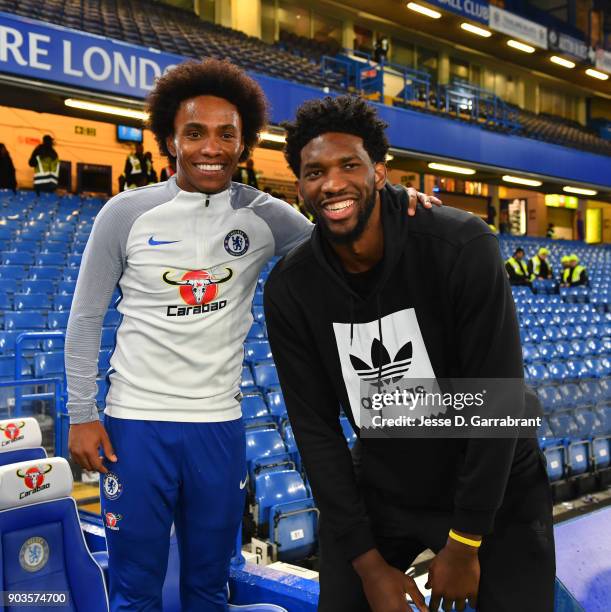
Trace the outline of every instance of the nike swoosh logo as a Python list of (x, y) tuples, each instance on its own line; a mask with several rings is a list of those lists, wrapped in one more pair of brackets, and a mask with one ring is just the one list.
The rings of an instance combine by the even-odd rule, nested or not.
[(181, 241), (159, 241), (155, 240), (153, 236), (151, 236), (148, 241), (148, 244), (152, 246), (163, 245), (168, 244), (172, 244), (180, 242)]
[(239, 486), (240, 484), (240, 489), (244, 489), (246, 485), (247, 481), (247, 477), (243, 480), (245, 481), (240, 481)]

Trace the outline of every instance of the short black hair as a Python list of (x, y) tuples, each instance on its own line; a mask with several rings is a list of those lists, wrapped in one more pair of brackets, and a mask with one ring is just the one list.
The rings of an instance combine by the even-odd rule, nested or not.
[(335, 98), (330, 97), (307, 101), (298, 108), (294, 122), (285, 122), (281, 125), (287, 130), (287, 136), (284, 154), (289, 165), (297, 177), (300, 173), (301, 151), (311, 140), (324, 133), (333, 132), (348, 133), (362, 138), (364, 147), (373, 163), (384, 162), (389, 146), (385, 131), (389, 125), (378, 117), (376, 109), (361, 98), (353, 95), (343, 95)]
[(523, 248), (519, 247), (514, 251), (514, 255), (518, 254), (519, 252), (523, 253), (525, 252)]
[(242, 135), (245, 147), (239, 161), (246, 160), (258, 142), (259, 134), (267, 123), (267, 101), (264, 93), (259, 84), (241, 69), (229, 61), (209, 58), (202, 61), (188, 61), (177, 66), (158, 79), (147, 99), (146, 109), (149, 115), (147, 125), (153, 133), (163, 155), (172, 158), (166, 144), (166, 138), (174, 133), (174, 120), (179, 107), (183, 101), (197, 96), (206, 95), (220, 97), (235, 105), (240, 115), (242, 123)]

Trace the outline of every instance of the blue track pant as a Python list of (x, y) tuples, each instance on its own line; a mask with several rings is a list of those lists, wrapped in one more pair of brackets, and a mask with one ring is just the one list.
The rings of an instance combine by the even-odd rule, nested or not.
[(118, 459), (117, 463), (105, 462), (111, 473), (102, 476), (100, 482), (102, 510), (109, 552), (109, 581), (111, 611), (162, 611), (161, 595), (167, 567), (171, 525), (175, 523), (181, 565), (180, 586), (182, 612), (224, 612), (227, 608), (226, 586), (230, 563), (244, 506), (246, 470), (244, 429), (242, 420), (214, 423), (184, 423), (119, 419), (106, 416), (105, 425)]

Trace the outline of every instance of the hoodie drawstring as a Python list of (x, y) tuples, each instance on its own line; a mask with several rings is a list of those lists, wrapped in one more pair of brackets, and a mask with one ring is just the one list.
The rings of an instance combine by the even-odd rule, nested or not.
[(378, 346), (378, 380), (381, 389), (382, 379), (382, 347), (384, 346), (383, 339), (382, 326), (381, 315), (380, 294), (376, 292), (377, 319), (378, 321), (378, 329), (380, 338), (380, 342)]

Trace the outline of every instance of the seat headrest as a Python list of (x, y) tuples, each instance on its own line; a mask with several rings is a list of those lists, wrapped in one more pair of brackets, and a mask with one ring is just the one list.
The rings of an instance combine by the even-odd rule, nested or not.
[(41, 446), (42, 438), (41, 430), (37, 420), (31, 417), (22, 418), (6, 419), (0, 420), (0, 452), (10, 451), (25, 448), (32, 448)]
[(69, 496), (72, 492), (73, 482), (72, 472), (67, 460), (61, 457), (54, 457), (46, 459), (34, 460), (11, 464), (0, 467), (0, 510), (4, 510), (40, 502)]

